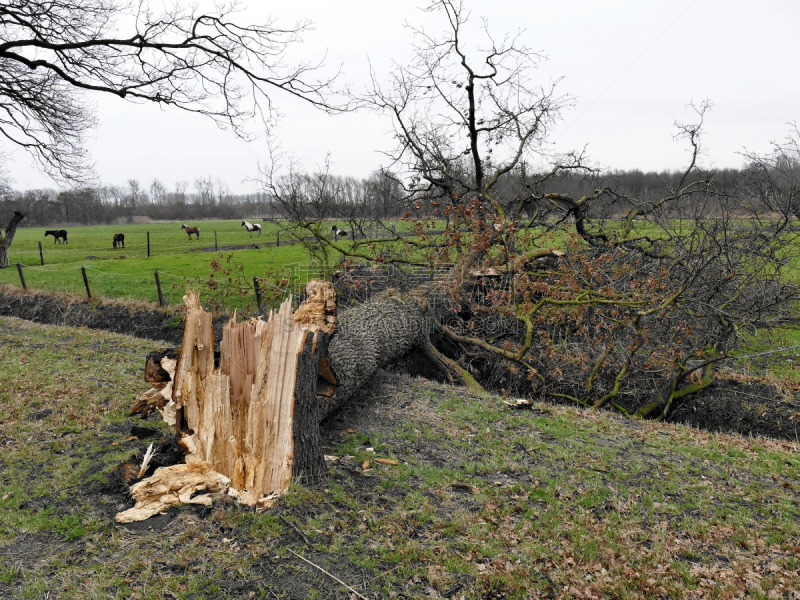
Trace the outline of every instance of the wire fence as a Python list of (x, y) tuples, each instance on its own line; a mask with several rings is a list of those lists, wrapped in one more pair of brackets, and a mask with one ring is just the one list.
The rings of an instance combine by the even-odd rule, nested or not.
[[(102, 297), (153, 302), (163, 306), (179, 306), (187, 288), (199, 289), (204, 294), (206, 307), (223, 312), (243, 311), (250, 314), (263, 314), (279, 306), (281, 302), (290, 297), (298, 304), (307, 281), (325, 278), (327, 270), (317, 264), (287, 264), (273, 277), (250, 277), (235, 273), (235, 269), (228, 270), (220, 276), (188, 277), (184, 274), (157, 269), (137, 269), (121, 273), (95, 266), (70, 264), (46, 266), (35, 266), (35, 279), (40, 281), (45, 274), (55, 275), (63, 285), (59, 291), (75, 295), (85, 295), (88, 299)], [(31, 282), (29, 266), (17, 261), (16, 266), (21, 286), (27, 291)], [(143, 295), (143, 290), (150, 290)]]
[[(222, 265), (220, 272), (199, 276), (191, 276), (162, 269), (115, 269), (102, 267), (111, 258), (145, 258), (203, 252), (211, 253), (232, 250), (254, 249), (298, 244), (303, 241), (291, 237), (284, 231), (275, 231), (253, 236), (234, 236), (228, 231), (222, 239), (215, 230), (206, 230), (206, 236), (202, 241), (190, 238), (179, 241), (153, 239), (149, 230), (127, 235), (124, 244), (114, 248), (109, 244), (93, 245), (53, 243), (51, 248), (39, 241), (36, 249), (16, 247), (14, 253), (20, 285), (24, 288), (49, 289), (90, 298), (103, 297), (157, 303), (163, 306), (179, 306), (187, 288), (199, 289), (209, 307), (226, 312), (237, 311), (262, 315), (289, 297), (299, 300), (309, 279), (322, 279), (330, 275), (330, 270), (314, 264), (293, 263), (286, 265), (268, 277), (248, 276)], [(412, 235), (409, 231), (400, 235)]]

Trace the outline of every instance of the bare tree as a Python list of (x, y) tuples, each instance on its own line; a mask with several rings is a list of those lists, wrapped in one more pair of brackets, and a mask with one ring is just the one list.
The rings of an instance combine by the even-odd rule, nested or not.
[(14, 211), (12, 216), (4, 232), (0, 229), (0, 268), (7, 268), (9, 265), (8, 250), (13, 241), (17, 227), (25, 215), (18, 211)]
[(216, 13), (205, 13), (195, 6), (186, 9), (175, 5), (157, 14), (148, 4), (124, 0), (65, 0), (57, 3), (46, 0), (10, 0), (0, 5), (0, 95), (3, 99), (0, 132), (8, 141), (28, 149), (43, 170), (58, 179), (70, 181), (85, 179), (86, 154), (83, 145), (84, 134), (95, 122), (82, 94), (95, 92), (111, 94), (131, 101), (152, 102), (208, 116), (246, 137), (246, 123), (256, 115), (269, 127), (276, 116), (272, 93), (279, 92), (301, 98), (322, 110), (338, 111), (326, 98), (332, 78), (318, 76), (320, 63), (291, 64), (286, 57), (287, 48), (300, 40), (311, 24), (305, 21), (284, 29), (271, 20), (261, 25), (239, 24), (233, 20), (238, 9), (236, 2), (218, 4)]
[[(276, 92), (298, 97), (323, 110), (333, 112), (341, 110), (327, 100), (332, 77), (319, 76), (321, 62), (291, 63), (286, 56), (287, 48), (300, 40), (300, 36), (309, 29), (309, 22), (301, 22), (284, 29), (271, 20), (261, 25), (239, 24), (233, 19), (238, 9), (236, 0), (218, 4), (215, 13), (205, 13), (195, 6), (186, 9), (176, 4), (157, 13), (147, 3), (130, 0), (9, 0), (0, 4), (0, 136), (30, 152), (42, 170), (57, 180), (83, 185), (93, 179), (84, 146), (84, 135), (94, 124), (94, 117), (84, 98), (89, 93), (106, 93), (135, 102), (152, 102), (207, 116), (241, 136), (248, 136), (247, 123), (256, 116), (268, 130), (278, 116), (272, 95)], [(4, 250), (8, 250), (13, 234), (6, 236)]]
[[(393, 118), (398, 146), (389, 155), (393, 163), (413, 176), (406, 188), (411, 202), (422, 199), (460, 204), (489, 193), (501, 179), (526, 162), (539, 162), (550, 154), (544, 143), (549, 130), (572, 101), (569, 96), (556, 94), (556, 83), (539, 84), (531, 80), (531, 74), (545, 57), (520, 43), (519, 35), (494, 39), (488, 31), (488, 23), (483, 20), (485, 47), (470, 46), (466, 40), (467, 13), (460, 1), (433, 1), (426, 11), (442, 14), (449, 24), (444, 33), (430, 34), (423, 29), (413, 28), (417, 39), (415, 60), (403, 65), (396, 64), (388, 86), (379, 83), (374, 73), (372, 91), (361, 99), (364, 105)], [(564, 157), (567, 167), (577, 168), (582, 165), (576, 156)]]
[(20, 199), (21, 204), (25, 207), (24, 212), (34, 224), (41, 226), (45, 225), (52, 219), (57, 207), (56, 200), (57, 194), (55, 190), (49, 189), (39, 189), (35, 190), (29, 190), (23, 193)]
[(183, 207), (186, 203), (187, 200), (186, 195), (186, 191), (188, 188), (188, 182), (184, 181), (180, 181), (175, 183), (175, 191), (171, 194), (171, 198), (174, 204), (179, 207)]
[(772, 142), (772, 152), (761, 154), (745, 150), (742, 154), (746, 158), (744, 190), (746, 197), (746, 207), (760, 213), (767, 211), (786, 222), (800, 218), (800, 130), (796, 123), (791, 123), (789, 132), (783, 142)]
[(167, 190), (163, 183), (158, 179), (154, 179), (150, 186), (150, 196), (152, 203), (158, 206), (163, 206), (166, 204)]
[[(694, 105), (695, 120), (676, 124), (678, 141), (689, 146), (687, 167), (664, 182), (662, 191), (636, 195), (593, 185), (596, 174), (581, 150), (560, 155), (549, 151), (548, 133), (571, 98), (556, 94), (554, 84), (538, 85), (531, 79), (542, 56), (525, 47), (518, 36), (496, 39), (483, 21), (481, 47), (469, 43), (468, 14), (459, 0), (435, 0), (427, 8), (446, 18), (446, 27), (431, 34), (416, 28), (415, 61), (394, 67), (388, 86), (376, 78), (361, 104), (393, 117), (397, 144), (388, 154), (404, 194), (405, 217), (415, 235), (334, 246), (347, 261), (410, 263), (449, 268), (447, 277), (438, 277), (420, 308), (431, 323), (430, 348), (452, 377), (516, 395), (538, 394), (591, 407), (612, 406), (627, 416), (665, 416), (684, 398), (714, 382), (718, 366), (742, 340), (740, 333), (794, 324), (800, 289), (790, 269), (792, 246), (771, 223), (741, 220), (738, 199), (730, 197), (700, 165), (702, 126), (711, 104)], [(302, 207), (313, 207), (316, 215), (330, 214), (335, 204), (312, 205), (300, 185), (289, 185), (273, 195), (300, 216)], [(319, 245), (333, 249), (334, 243), (319, 235)], [(583, 192), (574, 194), (576, 176)], [(294, 174), (294, 184), (304, 181), (302, 174)], [(567, 190), (565, 172), (574, 176)]]
[(200, 178), (196, 178), (194, 184), (197, 195), (196, 198), (196, 203), (203, 207), (207, 207), (212, 206), (216, 203), (214, 183), (210, 175), (206, 179)]

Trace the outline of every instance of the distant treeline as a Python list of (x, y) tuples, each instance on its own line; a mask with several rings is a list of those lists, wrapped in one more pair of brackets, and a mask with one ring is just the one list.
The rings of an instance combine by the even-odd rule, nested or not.
[[(20, 191), (9, 188), (0, 191), (0, 222), (7, 222), (14, 210), (25, 212), (27, 216), (21, 226), (46, 226), (60, 223), (109, 224), (121, 219), (132, 221), (134, 216), (143, 216), (158, 220), (236, 219), (278, 219), (282, 217), (280, 204), (266, 192), (247, 194), (232, 194), (224, 182), (209, 178), (196, 180), (191, 191), (187, 182), (177, 183), (172, 191), (156, 179), (147, 189), (135, 180), (129, 180), (126, 186), (102, 186), (66, 191), (43, 189)], [(383, 219), (398, 219), (407, 209), (403, 202), (403, 187), (392, 174), (376, 173), (364, 179), (326, 174), (294, 175), (290, 183), (293, 192), (303, 196), (308, 219), (325, 218), (325, 212), (341, 214), (356, 205), (360, 215)], [(578, 173), (565, 171), (548, 180), (542, 191), (569, 194), (578, 199), (598, 188), (609, 187), (621, 195), (641, 199), (663, 195), (679, 183), (682, 174), (678, 172), (645, 172), (637, 170)], [(694, 176), (713, 178), (722, 193), (734, 194), (746, 174), (746, 169), (717, 169)], [(524, 180), (534, 181), (538, 176), (518, 174), (507, 176), (501, 186), (500, 193), (518, 193)], [(621, 211), (626, 208), (622, 200), (616, 208)]]

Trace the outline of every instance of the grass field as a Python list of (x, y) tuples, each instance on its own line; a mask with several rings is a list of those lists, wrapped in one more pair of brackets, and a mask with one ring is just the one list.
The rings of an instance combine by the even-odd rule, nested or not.
[[(288, 245), (284, 234), (281, 247), (273, 246), (279, 235), (278, 225), (264, 222), (262, 235), (249, 235), (238, 221), (200, 221), (200, 239), (189, 239), (178, 223), (154, 223), (139, 225), (72, 227), (68, 229), (68, 244), (55, 244), (52, 237), (43, 238), (45, 228), (19, 228), (9, 254), (12, 268), (0, 270), (0, 283), (21, 284), (15, 263), (21, 263), (27, 288), (67, 292), (79, 295), (86, 295), (81, 267), (85, 268), (91, 295), (154, 302), (158, 300), (154, 271), (158, 270), (165, 301), (170, 304), (179, 304), (189, 282), (196, 279), (207, 280), (212, 271), (210, 264), (213, 259), (225, 264), (229, 255), (233, 266), (241, 266), (240, 277), (252, 289), (252, 278), (275, 272), (302, 275), (310, 260), (307, 251), (299, 244)], [(198, 251), (215, 247), (216, 232), (216, 247), (258, 245), (258, 249), (223, 250), (219, 253)], [(125, 236), (125, 249), (112, 249), (113, 234), (122, 232)], [(230, 309), (243, 306), (241, 300), (230, 298)], [(42, 242), (44, 267), (40, 260), (38, 242)], [(246, 299), (253, 303), (255, 297), (251, 295)], [(148, 233), (150, 254), (148, 259)]]
[[(139, 460), (150, 441), (160, 442), (168, 428), (158, 420), (143, 422), (126, 416), (133, 397), (147, 388), (141, 378), (145, 355), (159, 343), (84, 329), (46, 327), (6, 317), (0, 318), (0, 485), (0, 598), (251, 599), (454, 598), (458, 599), (589, 598), (798, 598), (800, 575), (800, 445), (791, 442), (702, 432), (684, 426), (617, 419), (609, 414), (538, 404), (531, 411), (511, 411), (498, 397), (478, 398), (461, 389), (387, 373), (377, 375), (366, 394), (322, 429), (330, 471), (325, 481), (295, 483), (274, 508), (259, 514), (220, 496), (210, 509), (191, 505), (176, 508), (140, 528), (115, 525), (113, 514), (133, 504), (119, 484), (121, 464)], [(375, 458), (395, 459), (396, 465), (376, 463)]]
[[(102, 296), (127, 300), (158, 302), (155, 274), (158, 270), (164, 300), (170, 305), (179, 304), (188, 286), (203, 289), (197, 282), (206, 282), (212, 273), (211, 262), (215, 261), (234, 269), (232, 282), (217, 274), (218, 287), (214, 297), (223, 298), (225, 310), (249, 308), (255, 303), (253, 277), (265, 278), (260, 284), (263, 291), (275, 291), (274, 285), (284, 278), (290, 281), (290, 291), (297, 293), (308, 278), (322, 275), (323, 269), (313, 263), (307, 250), (300, 243), (292, 243), (276, 223), (262, 223), (262, 235), (248, 233), (238, 220), (213, 220), (187, 223), (200, 226), (200, 239), (190, 238), (180, 227), (182, 222), (163, 222), (143, 224), (68, 227), (68, 243), (56, 243), (52, 236), (44, 237), (45, 228), (19, 228), (9, 253), (10, 268), (0, 270), (0, 283), (22, 285), (16, 264), (21, 264), (26, 286), (30, 289), (57, 291), (80, 295), (87, 294), (83, 276), (85, 270), (92, 296)], [(125, 234), (125, 248), (112, 248), (112, 240), (115, 233)], [(397, 221), (398, 230), (407, 229), (411, 225)], [(349, 238), (343, 238), (337, 245), (346, 246), (351, 243)], [(240, 282), (244, 289), (244, 296), (239, 295)], [(332, 256), (334, 264), (339, 257)], [(204, 289), (210, 297), (210, 288)], [(341, 221), (337, 226), (346, 227)]]

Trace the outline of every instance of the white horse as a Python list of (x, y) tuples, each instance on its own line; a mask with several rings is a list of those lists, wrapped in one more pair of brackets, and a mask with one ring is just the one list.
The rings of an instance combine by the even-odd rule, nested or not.
[(334, 239), (339, 239), (337, 238), (347, 236), (347, 231), (339, 229), (337, 225), (333, 225), (331, 230), (333, 235)]
[(258, 231), (260, 237), (262, 230), (262, 226), (259, 224), (252, 224), (243, 219), (241, 226), (244, 226), (251, 235), (253, 231)]

